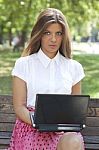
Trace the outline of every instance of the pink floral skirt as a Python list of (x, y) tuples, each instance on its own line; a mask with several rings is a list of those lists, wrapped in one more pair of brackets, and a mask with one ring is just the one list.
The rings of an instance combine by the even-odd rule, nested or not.
[[(16, 121), (12, 135), (11, 141), (10, 143), (10, 147), (6, 150), (56, 150), (57, 146), (57, 144), (60, 138), (63, 134), (63, 132), (39, 132), (38, 130), (34, 128), (30, 125), (25, 123), (18, 119)], [(79, 133), (72, 133), (74, 134), (78, 134), (78, 137), (79, 135), (82, 141), (83, 144), (83, 138), (81, 134)]]

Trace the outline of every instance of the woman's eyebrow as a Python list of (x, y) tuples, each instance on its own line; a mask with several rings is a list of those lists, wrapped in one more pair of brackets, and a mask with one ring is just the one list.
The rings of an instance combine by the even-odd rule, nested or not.
[[(51, 32), (53, 32), (47, 29), (45, 31), (44, 29), (44, 33), (46, 31)], [(55, 32), (62, 32), (62, 30), (58, 30)]]

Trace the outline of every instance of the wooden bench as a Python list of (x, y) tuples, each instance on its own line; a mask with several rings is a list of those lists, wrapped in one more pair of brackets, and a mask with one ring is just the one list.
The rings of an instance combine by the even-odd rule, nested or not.
[[(12, 101), (12, 96), (4, 95), (0, 95), (0, 150), (8, 147), (9, 145), (10, 140), (13, 128), (15, 121), (15, 115), (13, 110)], [(99, 99), (90, 99), (89, 104), (88, 112), (87, 117), (87, 121), (86, 119), (87, 126), (82, 132), (82, 133), (84, 137), (84, 139), (86, 150), (97, 150), (95, 149), (99, 150)]]

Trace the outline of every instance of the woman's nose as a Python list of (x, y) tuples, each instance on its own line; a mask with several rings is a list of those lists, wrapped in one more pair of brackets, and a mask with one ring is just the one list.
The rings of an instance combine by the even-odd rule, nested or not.
[(54, 34), (52, 34), (51, 39), (52, 42), (56, 42), (56, 35)]

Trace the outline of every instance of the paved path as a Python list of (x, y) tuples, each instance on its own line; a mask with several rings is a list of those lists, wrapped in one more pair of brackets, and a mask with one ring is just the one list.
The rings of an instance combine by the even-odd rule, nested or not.
[(99, 54), (99, 42), (97, 43), (79, 43), (73, 42), (72, 44), (73, 54)]

